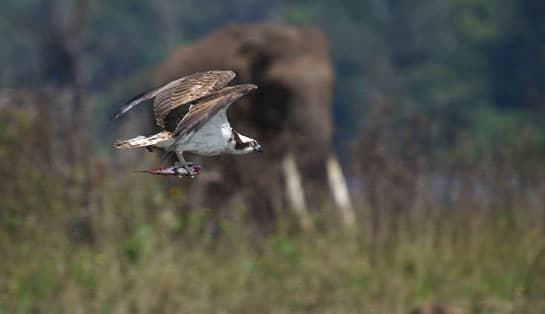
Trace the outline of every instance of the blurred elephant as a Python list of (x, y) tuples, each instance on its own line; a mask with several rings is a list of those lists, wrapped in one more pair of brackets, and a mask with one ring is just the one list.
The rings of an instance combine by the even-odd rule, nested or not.
[(334, 85), (334, 75), (330, 58), (328, 42), (316, 28), (269, 24), (231, 25), (216, 31), (196, 42), (180, 47), (168, 56), (157, 68), (155, 78), (158, 85), (194, 72), (212, 69), (228, 69), (237, 72), (237, 83), (254, 83), (260, 87), (256, 92), (242, 99), (229, 110), (229, 118), (234, 128), (259, 140), (265, 151), (263, 155), (231, 156), (215, 157), (211, 160), (194, 156), (190, 159), (201, 162), (204, 170), (199, 179), (193, 185), (192, 197), (201, 205), (213, 207), (237, 200), (249, 205), (263, 222), (273, 214), (274, 204), (283, 205), (279, 200), (286, 200), (291, 208), (295, 210), (305, 228), (311, 224), (306, 211), (307, 204), (306, 199), (319, 199), (324, 186), (329, 183), (336, 203), (342, 214), (343, 221), (348, 224), (354, 223), (354, 216), (345, 181), (332, 148), (333, 133), (332, 116), (332, 93)]

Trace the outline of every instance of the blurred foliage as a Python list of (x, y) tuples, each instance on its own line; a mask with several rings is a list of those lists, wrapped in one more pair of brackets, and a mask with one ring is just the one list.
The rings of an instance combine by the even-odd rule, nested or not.
[[(93, 93), (100, 95), (99, 111), (113, 111), (113, 105), (140, 87), (149, 86), (150, 82), (125, 80), (143, 70), (148, 73), (173, 47), (199, 38), (212, 30), (230, 23), (268, 21), (317, 26), (327, 34), (331, 42), (337, 76), (335, 111), (341, 141), (360, 131), (362, 126), (358, 118), (368, 113), (368, 107), (379, 97), (402, 107), (407, 106), (421, 110), (432, 107), (445, 113), (434, 118), (441, 119), (441, 126), (458, 128), (472, 124), (471, 128), (478, 128), (482, 121), (468, 116), (484, 107), (492, 114), (500, 107), (508, 107), (526, 114), (537, 108), (542, 111), (545, 104), (545, 57), (543, 53), (545, 10), (543, 2), (538, 0), (505, 0), (500, 7), (492, 0), (390, 1), (256, 1), (240, 0), (199, 2), (190, 0), (178, 1), (98, 1), (90, 1), (83, 54), (86, 79)], [(72, 8), (79, 2), (70, 0), (18, 1), (7, 0), (0, 5), (0, 34), (12, 44), (0, 47), (1, 86), (15, 86), (46, 83), (49, 78), (39, 73), (37, 64), (47, 63), (39, 43), (40, 31), (48, 22), (43, 8), (50, 2), (60, 4), (62, 23), (68, 29)], [(453, 112), (471, 112), (461, 124), (449, 125), (448, 120)], [(122, 88), (123, 96), (115, 96)], [(104, 115), (99, 113), (96, 117), (102, 120)]]
[[(245, 0), (177, 1), (93, 0), (81, 7), (83, 19), (73, 19), (81, 0), (9, 0), (0, 2), (0, 35), (6, 44), (0, 46), (0, 87), (34, 87), (66, 83), (74, 76), (89, 104), (86, 108), (97, 147), (85, 149), (89, 162), (60, 157), (81, 139), (71, 137), (73, 130), (53, 97), (37, 97), (28, 108), (0, 104), (0, 302), (0, 312), (101, 312), (105, 313), (164, 312), (274, 312), (405, 313), (418, 303), (441, 302), (457, 305), (474, 313), (544, 313), (545, 262), (545, 172), (545, 53), (545, 2), (538, 0), (477, 0), (255, 1)], [(268, 234), (258, 229), (243, 207), (217, 214), (213, 209), (186, 210), (190, 199), (185, 184), (158, 184), (155, 178), (118, 172), (119, 161), (96, 153), (109, 147), (107, 116), (136, 90), (148, 88), (153, 67), (177, 45), (190, 42), (227, 23), (266, 21), (318, 26), (330, 39), (337, 77), (335, 109), (338, 137), (351, 164), (350, 179), (358, 215), (357, 230), (342, 231), (328, 203), (312, 211), (317, 229), (304, 233), (290, 214), (282, 211)], [(131, 169), (146, 169), (151, 160), (132, 162)], [(84, 32), (72, 34), (80, 21)], [(47, 6), (58, 4), (54, 15)]]
[[(511, 224), (506, 216), (496, 213), (482, 214), (476, 217), (476, 228), (473, 233), (457, 222), (461, 215), (452, 213), (436, 221), (426, 219), (427, 223), (400, 226), (399, 232), (380, 247), (373, 246), (366, 231), (342, 232), (334, 228), (304, 234), (290, 230), (290, 221), (281, 221), (277, 230), (267, 239), (251, 237), (237, 211), (221, 220), (224, 235), (216, 241), (191, 230), (206, 228), (206, 221), (195, 217), (199, 212), (178, 216), (167, 209), (154, 217), (133, 218), (126, 228), (119, 230), (105, 228), (94, 246), (84, 246), (66, 240), (61, 232), (36, 232), (32, 242), (27, 239), (18, 243), (2, 241), (0, 265), (0, 308), (9, 313), (42, 312), (71, 313), (75, 312), (138, 313), (172, 312), (183, 313), (208, 313), (220, 310), (229, 313), (282, 313), (286, 312), (341, 313), (407, 313), (415, 305), (428, 302), (442, 302), (466, 309), (467, 313), (542, 313), (545, 308), (543, 299), (545, 239), (540, 231)], [(100, 217), (99, 225), (118, 224), (123, 215), (116, 212), (122, 208), (106, 207), (109, 217)], [(147, 210), (147, 206), (136, 203), (129, 211), (133, 214)], [(331, 225), (331, 219), (315, 216), (319, 224)], [(113, 192), (121, 186), (111, 186)]]
[[(34, 148), (31, 139), (38, 136), (50, 146), (60, 140), (39, 132), (44, 116), (33, 114), (33, 110), (0, 111), (0, 121), (3, 126), (0, 141), (10, 153), (0, 153), (2, 177), (11, 179), (0, 182), (0, 310), (7, 312), (57, 312), (152, 313), (161, 312), (204, 313), (220, 311), (239, 313), (272, 312), (406, 313), (418, 304), (443, 303), (463, 309), (468, 313), (542, 313), (545, 309), (543, 295), (545, 279), (545, 213), (542, 202), (545, 195), (545, 185), (540, 175), (531, 186), (518, 187), (519, 178), (533, 178), (533, 172), (525, 173), (524, 166), (540, 169), (530, 162), (517, 167), (512, 156), (535, 156), (526, 151), (526, 141), (533, 147), (544, 139), (529, 125), (519, 125), (519, 118), (510, 114), (483, 113), (489, 122), (481, 129), (485, 137), (507, 143), (507, 148), (498, 144), (481, 156), (458, 157), (435, 163), (434, 143), (446, 141), (422, 115), (409, 111), (400, 116), (390, 104), (378, 103), (372, 106), (358, 159), (364, 168), (356, 172), (368, 181), (354, 196), (365, 195), (366, 203), (358, 203), (358, 221), (356, 229), (343, 229), (337, 214), (325, 201), (322, 208), (313, 208), (314, 230), (304, 232), (299, 229), (296, 217), (281, 211), (267, 235), (258, 229), (245, 208), (232, 208), (218, 216), (213, 209), (184, 210), (180, 205), (191, 197), (182, 185), (158, 184), (155, 177), (128, 173), (117, 175), (114, 166), (105, 177), (98, 166), (92, 166), (89, 177), (78, 178), (78, 165), (69, 166), (67, 175), (48, 164), (47, 151)], [(455, 180), (453, 186), (442, 191), (432, 176), (439, 171), (441, 180)], [(514, 127), (523, 142), (507, 138)], [(481, 148), (477, 136), (469, 142)], [(478, 188), (497, 189), (490, 194)], [(442, 200), (442, 192), (451, 195)], [(148, 160), (138, 166), (148, 167)], [(490, 163), (489, 158), (501, 158)], [(466, 139), (458, 134), (456, 140)]]

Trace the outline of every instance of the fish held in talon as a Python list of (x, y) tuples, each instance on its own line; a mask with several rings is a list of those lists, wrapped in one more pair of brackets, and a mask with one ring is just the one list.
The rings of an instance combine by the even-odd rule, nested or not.
[(148, 170), (140, 171), (141, 172), (157, 175), (171, 176), (184, 177), (194, 177), (199, 175), (201, 171), (201, 166), (197, 165), (187, 165), (183, 166), (175, 165), (170, 167), (153, 169)]

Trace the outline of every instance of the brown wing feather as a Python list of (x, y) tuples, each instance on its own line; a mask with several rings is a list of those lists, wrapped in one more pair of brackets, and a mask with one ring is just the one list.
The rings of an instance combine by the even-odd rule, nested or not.
[(168, 113), (163, 121), (164, 127), (164, 129), (173, 132), (176, 128), (178, 124), (184, 116), (188, 113), (189, 109), (189, 106), (180, 106), (172, 110)]
[(188, 104), (207, 96), (213, 92), (218, 90), (224, 87), (235, 77), (235, 73), (231, 71), (208, 71), (193, 74), (182, 79), (166, 88), (157, 95), (154, 102), (154, 113), (157, 124), (161, 127), (166, 127), (165, 121), (170, 112), (178, 107)]
[(257, 86), (252, 84), (245, 84), (225, 88), (206, 97), (194, 103), (191, 107), (189, 111), (178, 124), (174, 132), (174, 137), (182, 136), (198, 130), (211, 118), (223, 109), (227, 109), (228, 106), (241, 97), (257, 88)]
[(170, 82), (160, 87), (143, 93), (133, 98), (123, 105), (121, 109), (116, 113), (114, 118), (118, 118), (130, 110), (137, 105), (147, 100), (155, 97), (154, 104), (154, 112), (158, 126), (164, 127), (164, 119), (170, 110), (196, 100), (224, 87), (235, 77), (235, 73), (231, 71), (207, 71), (205, 72), (199, 72)]

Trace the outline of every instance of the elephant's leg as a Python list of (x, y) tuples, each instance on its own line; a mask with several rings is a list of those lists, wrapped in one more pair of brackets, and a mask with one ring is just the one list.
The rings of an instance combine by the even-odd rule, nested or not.
[(327, 160), (326, 169), (327, 167), (327, 175), (330, 189), (337, 207), (340, 210), (343, 221), (346, 225), (353, 225), (355, 221), (355, 217), (353, 207), (350, 198), (345, 178), (336, 156), (330, 155)]
[(312, 228), (312, 222), (307, 210), (304, 192), (302, 184), (300, 172), (298, 168), (293, 154), (290, 153), (285, 155), (282, 162), (282, 169), (285, 182), (287, 199), (290, 207), (295, 213), (299, 219), (303, 229), (308, 229)]

